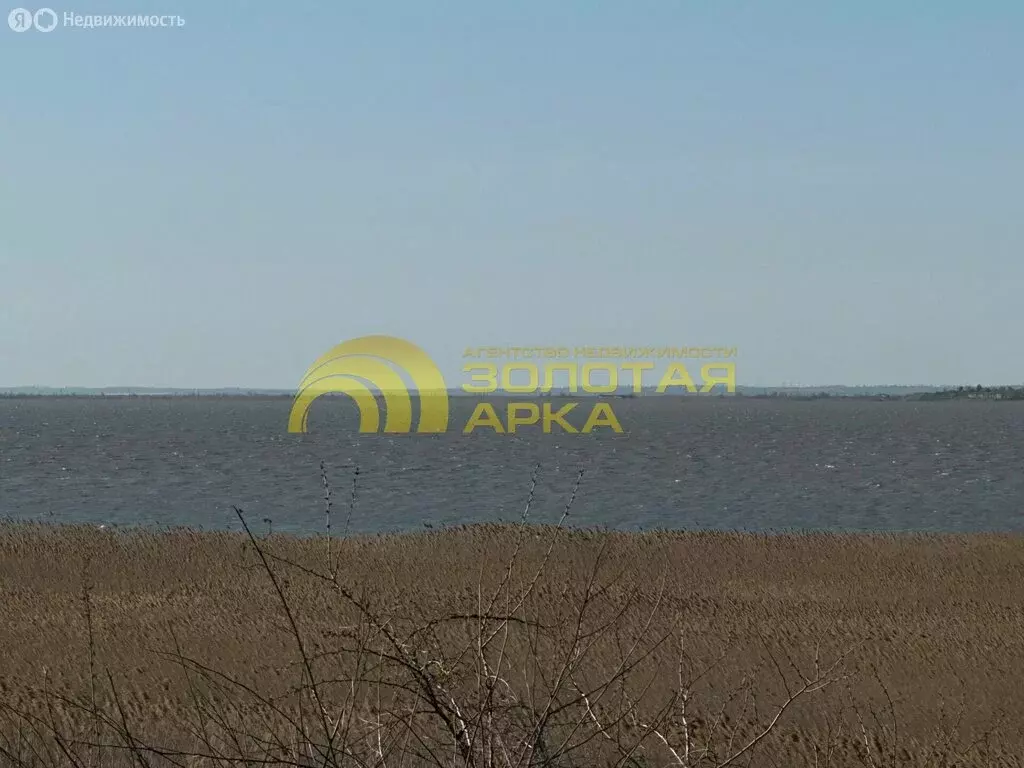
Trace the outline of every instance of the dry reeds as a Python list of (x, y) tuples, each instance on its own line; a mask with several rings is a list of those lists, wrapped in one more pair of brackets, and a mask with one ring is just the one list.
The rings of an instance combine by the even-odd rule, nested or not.
[[(243, 533), (121, 532), (11, 524), (0, 528), (0, 593), (5, 603), (0, 633), (0, 763), (29, 766), (424, 766), (510, 768), (524, 766), (1013, 765), (1023, 739), (1024, 697), (1013, 677), (1024, 641), (1021, 601), (1024, 546), (1012, 536), (765, 536), (713, 533), (615, 533), (566, 529), (583, 473), (578, 475), (555, 526), (531, 525), (536, 469), (519, 525), (463, 528), (404, 536), (310, 539), (254, 534), (243, 511), (236, 510)], [(328, 534), (333, 503), (330, 485), (322, 469)]]

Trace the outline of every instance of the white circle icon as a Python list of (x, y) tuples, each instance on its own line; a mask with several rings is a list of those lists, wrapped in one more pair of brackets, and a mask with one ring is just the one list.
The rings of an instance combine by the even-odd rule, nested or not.
[(8, 20), (9, 27), (16, 32), (24, 32), (33, 27), (33, 15), (31, 11), (23, 8), (15, 8), (9, 13)]
[(51, 32), (57, 25), (58, 21), (56, 13), (51, 8), (41, 8), (35, 12), (33, 19), (35, 27), (42, 32)]

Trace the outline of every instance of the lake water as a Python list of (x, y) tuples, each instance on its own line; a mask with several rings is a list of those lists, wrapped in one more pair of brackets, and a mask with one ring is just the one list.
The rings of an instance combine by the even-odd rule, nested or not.
[[(94, 524), (239, 528), (231, 505), (242, 507), (254, 529), (297, 532), (323, 532), (325, 520), (320, 461), (325, 463), (332, 492), (333, 532), (377, 532), (520, 518), (536, 465), (540, 466), (531, 519), (552, 522), (561, 516), (582, 465), (585, 471), (568, 523), (619, 528), (893, 531), (1024, 531), (1024, 404), (975, 401), (928, 403), (840, 400), (798, 401), (715, 398), (641, 398), (610, 401), (626, 433), (544, 434), (529, 426), (517, 434), (363, 435), (356, 433), (354, 410), (340, 401), (315, 403), (307, 435), (286, 434), (290, 400), (246, 398), (0, 399), (0, 517)], [(464, 425), (474, 405), (468, 398), (453, 399), (452, 424)], [(359, 467), (353, 504), (353, 466)]]

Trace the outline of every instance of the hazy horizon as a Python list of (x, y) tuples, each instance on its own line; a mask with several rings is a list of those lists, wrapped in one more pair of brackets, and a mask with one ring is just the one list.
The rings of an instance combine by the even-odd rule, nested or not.
[[(376, 333), (404, 337), (425, 349), (455, 386), (465, 346), (548, 344), (724, 345), (738, 348), (737, 383), (752, 386), (933, 382), (1024, 383), (1024, 358), (1019, 351), (1024, 255), (1024, 6), (1011, 3), (899, 5), (583, 3), (310, 5), (298, 7), (145, 1), (131, 12), (175, 13), (185, 25), (162, 28), (58, 28), (50, 32), (0, 30), (0, 64), (10, 73), (0, 131), (6, 151), (0, 187), (0, 377), (4, 385), (293, 388), (316, 357), (343, 340)], [(124, 13), (125, 8), (85, 6), (74, 13)]]
[[(100, 387), (36, 385), (21, 385), (17, 386), (0, 386), (0, 395), (32, 390), (47, 391), (69, 391), (98, 392), (105, 391), (126, 392), (221, 393), (266, 393), (290, 396), (296, 392), (296, 388), (285, 388), (254, 386), (216, 387), (175, 387), (112, 385)], [(757, 385), (737, 384), (737, 390), (786, 389), (939, 389), (982, 386), (983, 388), (1024, 387), (1024, 382), (974, 382), (957, 384), (951, 383), (921, 383), (911, 384), (893, 383), (845, 384), (838, 383), (822, 384), (805, 384), (797, 382), (785, 382), (776, 384)], [(482, 397), (522, 396), (500, 391), (487, 395), (465, 392), (460, 386), (449, 386), (447, 392)], [(573, 397), (601, 396), (594, 393), (576, 392)], [(555, 394), (569, 392), (565, 387), (554, 389)], [(653, 389), (655, 385), (644, 384), (644, 390)], [(627, 391), (629, 386), (621, 386), (619, 392)], [(415, 393), (417, 389), (410, 387), (407, 391)]]

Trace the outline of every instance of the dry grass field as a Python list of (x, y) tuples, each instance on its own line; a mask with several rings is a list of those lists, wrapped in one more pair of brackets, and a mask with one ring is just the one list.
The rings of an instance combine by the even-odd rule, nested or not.
[(596, 532), (532, 526), (482, 526), (406, 535), (328, 540), (244, 533), (132, 532), (12, 524), (0, 525), (0, 763), (7, 765), (233, 765), (420, 766), (1017, 765), (1024, 749), (1024, 539), (1012, 536), (875, 536)]

